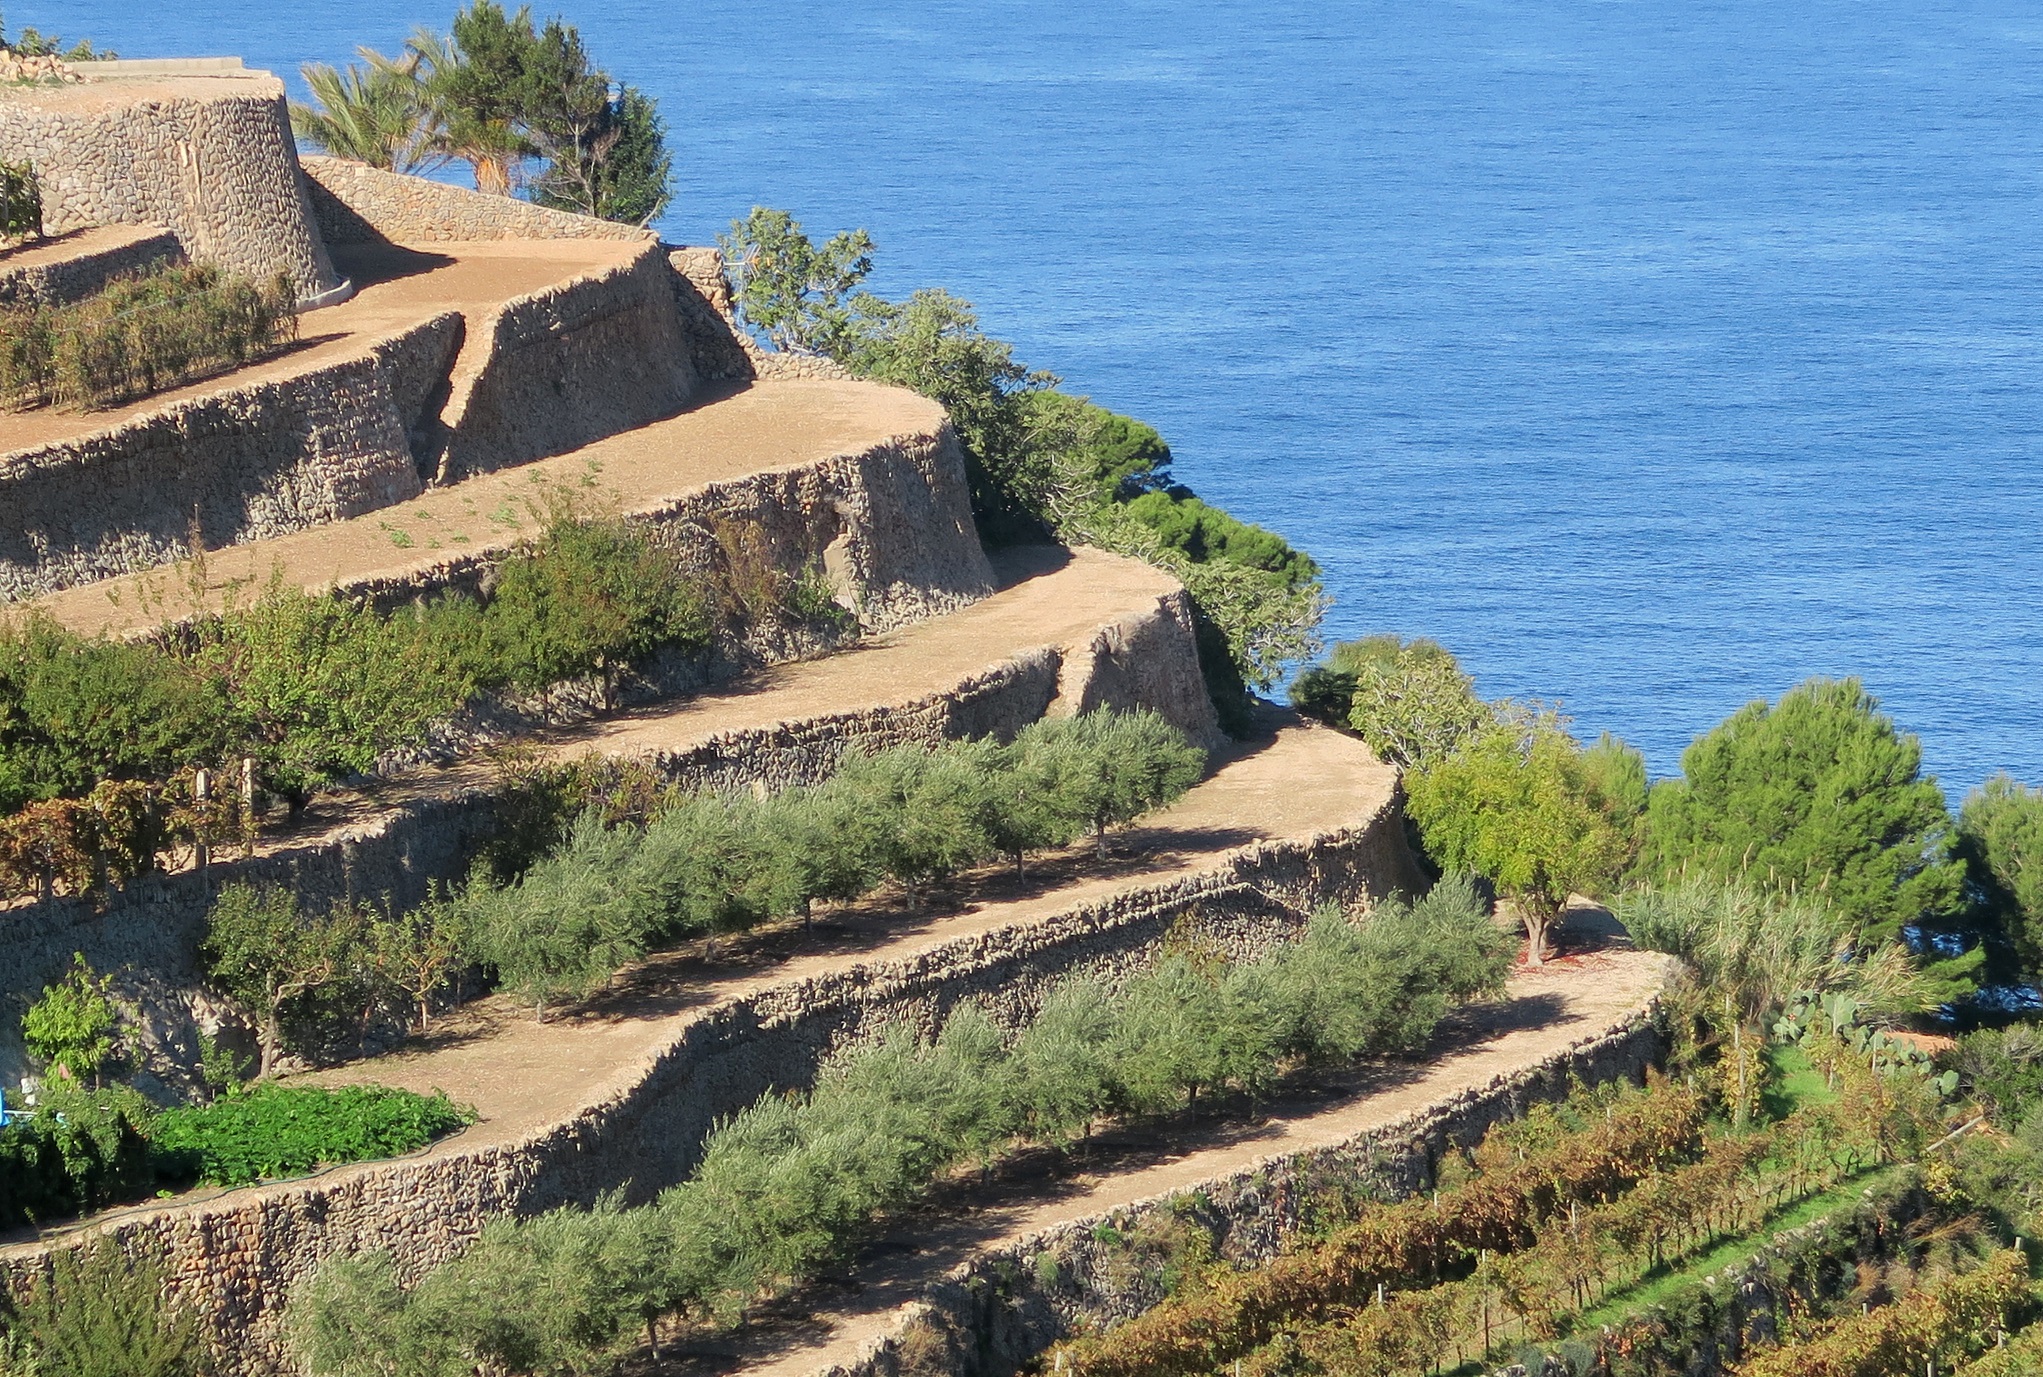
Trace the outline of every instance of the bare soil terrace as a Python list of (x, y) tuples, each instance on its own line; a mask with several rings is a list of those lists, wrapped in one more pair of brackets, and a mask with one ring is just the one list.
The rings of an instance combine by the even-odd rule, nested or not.
[(892, 437), (934, 433), (945, 421), (940, 406), (904, 389), (831, 381), (760, 382), (719, 392), (681, 414), (555, 457), (470, 478), (350, 520), (207, 553), (204, 594), (190, 587), (190, 565), (103, 580), (46, 597), (34, 603), (79, 633), (120, 635), (152, 629), (166, 618), (219, 607), (235, 588), (259, 588), (273, 578), (315, 592), (368, 579), (401, 579), (459, 558), (504, 550), (536, 534), (535, 505), (550, 489), (580, 489), (588, 500), (626, 513), (653, 508), (711, 483), (808, 464), (875, 446)]

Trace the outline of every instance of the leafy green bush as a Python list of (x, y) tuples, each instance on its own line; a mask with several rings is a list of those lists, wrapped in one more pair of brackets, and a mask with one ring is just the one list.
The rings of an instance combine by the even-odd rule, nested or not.
[(728, 1323), (756, 1296), (808, 1275), (843, 1252), (876, 1212), (910, 1203), (948, 1166), (996, 1155), (1019, 1136), (1066, 1141), (1104, 1114), (1170, 1111), (1203, 1089), (1263, 1087), (1281, 1067), (1412, 1045), (1430, 1035), (1449, 1003), (1498, 990), (1509, 956), (1471, 888), (1460, 883), (1412, 907), (1393, 902), (1359, 926), (1332, 912), (1317, 916), (1298, 943), (1238, 967), (1171, 956), (1117, 992), (1085, 979), (1053, 988), (1034, 1022), (1010, 1035), (973, 1004), (957, 1008), (930, 1042), (901, 1026), (829, 1063), (806, 1096), (767, 1095), (709, 1135), (696, 1175), (644, 1209), (569, 1210), (491, 1225), (474, 1248), (402, 1292), (383, 1258), (329, 1263), (294, 1297), (288, 1325), (315, 1375), (388, 1370), (441, 1373), (481, 1361), (516, 1370), (588, 1371), (644, 1327), (657, 1339), (657, 1317), (673, 1312)]
[(1964, 801), (1958, 820), (1958, 853), (1966, 865), (1968, 887), (1987, 924), (2005, 939), (2024, 973), (2043, 970), (2043, 791), (2031, 789), (2000, 772), (1974, 789)]
[(50, 1071), (83, 1082), (96, 1081), (101, 1069), (114, 1051), (119, 1016), (110, 997), (111, 977), (97, 976), (80, 953), (74, 953), (74, 965), (62, 981), (45, 989), (23, 1018), (23, 1043), (30, 1056)]
[(351, 1086), (334, 1089), (298, 1088), (272, 1084), (258, 1086), (204, 1105), (167, 1110), (157, 1117), (150, 1134), (159, 1172), (170, 1179), (231, 1186), (310, 1171), (321, 1166), (387, 1158), (414, 1151), (475, 1121), (474, 1112), (453, 1104), (442, 1092), (429, 1096), (381, 1086)]
[(0, 161), (0, 239), (18, 239), (43, 236), (43, 209), (39, 183), (32, 165), (26, 161), (12, 162)]
[(90, 1091), (61, 1076), (43, 1081), (36, 1114), (0, 1127), (0, 1228), (73, 1215), (142, 1197), (154, 1187), (155, 1178), (146, 1136), (152, 1117), (148, 1106), (136, 1092), (122, 1085)]

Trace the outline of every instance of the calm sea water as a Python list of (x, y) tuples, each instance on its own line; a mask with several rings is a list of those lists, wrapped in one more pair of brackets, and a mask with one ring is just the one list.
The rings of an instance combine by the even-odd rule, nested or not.
[[(661, 98), (681, 169), (668, 237), (700, 243), (755, 202), (791, 208), (818, 232), (866, 225), (880, 243), (879, 290), (943, 284), (979, 302), (989, 328), (1106, 405), (1151, 419), (1172, 441), (1185, 482), (1312, 550), (1338, 600), (1330, 631), (1432, 634), (1459, 652), (1485, 692), (1561, 699), (1584, 731), (1616, 730), (1668, 773), (1690, 738), (1742, 704), (1814, 674), (1862, 674), (1957, 792), (2000, 767), (2043, 783), (2043, 372), (2043, 7), (1913, 0), (1226, 4), (785, 0), (560, 0), (607, 66)], [(452, 1), (16, 0), (7, 19), (108, 41), (131, 56), (234, 53), (283, 73), (446, 20)]]

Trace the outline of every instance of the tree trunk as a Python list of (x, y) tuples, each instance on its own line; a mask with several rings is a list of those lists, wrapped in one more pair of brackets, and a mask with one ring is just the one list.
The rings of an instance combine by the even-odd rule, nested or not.
[(1108, 861), (1111, 855), (1108, 843), (1108, 832), (1106, 824), (1101, 824), (1096, 827), (1095, 835), (1097, 859), (1102, 862)]
[(272, 1006), (266, 1018), (260, 1037), (258, 1079), (267, 1080), (272, 1074), (278, 1054), (281, 1037), (280, 1023), (276, 1007)]

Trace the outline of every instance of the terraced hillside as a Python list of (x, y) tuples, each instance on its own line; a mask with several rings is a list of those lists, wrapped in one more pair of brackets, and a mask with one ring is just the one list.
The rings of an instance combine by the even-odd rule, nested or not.
[[(289, 1371), (279, 1319), (292, 1287), (328, 1258), (385, 1249), (408, 1279), (460, 1252), (494, 1218), (592, 1202), (608, 1191), (643, 1200), (689, 1173), (712, 1126), (768, 1092), (806, 1087), (829, 1056), (900, 1020), (925, 1028), (966, 1000), (1010, 1026), (1034, 1013), (1050, 983), (1080, 973), (1118, 981), (1186, 942), (1245, 958), (1289, 942), (1323, 902), (1357, 911), (1426, 882), (1405, 844), (1398, 777), (1357, 739), (1268, 710), (1250, 740), (1224, 740), (1200, 673), (1192, 611), (1181, 587), (1152, 565), (1090, 549), (980, 547), (956, 434), (934, 403), (870, 383), (714, 376), (740, 350), (650, 236), (580, 239), (539, 211), (523, 228), (559, 236), (476, 241), (469, 207), (444, 187), (397, 205), (381, 176), (324, 168), (316, 201), (354, 299), (306, 314), (299, 351), (106, 414), (30, 414), (0, 421), (0, 498), (23, 516), (0, 532), (0, 585), (72, 631), (145, 640), (274, 583), (391, 608), (488, 583), (536, 533), (545, 494), (567, 491), (697, 563), (737, 547), (777, 574), (821, 578), (846, 623), (841, 636), (738, 639), (683, 674), (641, 673), (620, 703), (567, 696), (557, 712), (478, 719), (313, 800), (246, 846), (146, 877), (101, 899), (51, 896), (0, 907), (0, 994), (23, 1005), (81, 953), (99, 970), (125, 970), (165, 1050), (189, 1049), (207, 1012), (196, 950), (208, 905), (234, 881), (287, 885), (309, 905), (370, 896), (399, 910), (463, 875), (497, 828), (505, 778), (482, 748), (515, 737), (537, 761), (627, 760), (681, 786), (770, 792), (821, 781), (854, 752), (1014, 733), (1036, 721), (1108, 708), (1152, 710), (1215, 753), (1205, 780), (1116, 841), (1117, 855), (1064, 851), (1017, 879), (1005, 867), (966, 873), (917, 905), (884, 893), (746, 936), (657, 953), (572, 1012), (541, 1023), (500, 995), (381, 1055), (304, 1074), (301, 1083), (441, 1088), (478, 1111), (474, 1125), (411, 1157), (133, 1207), (6, 1245), (0, 1263), (18, 1277), (91, 1235), (159, 1254), (230, 1372)], [(1197, 1186), (1226, 1203), (1248, 1251), (1273, 1249), (1295, 1222), (1254, 1183), (1367, 1162), (1410, 1189), (1431, 1153), (1581, 1075), (1632, 1074), (1651, 1051), (1650, 1005), (1665, 965), (1619, 949), (1517, 979), (1506, 1002), (1456, 1024), (1430, 1063), (1362, 1071), (1268, 1106), (1252, 1128), (1186, 1121), (1163, 1140), (1103, 1145), (1094, 1180), (1017, 1175), (959, 1195), (943, 1220), (902, 1220), (915, 1249), (875, 1254), (839, 1289), (814, 1294), (728, 1351), (690, 1360), (750, 1371), (893, 1370), (904, 1325), (939, 1314), (1019, 1360), (1077, 1315), (1141, 1303), (1111, 1286), (975, 1318), (957, 1299), (971, 1278)], [(0, 1071), (20, 1075), (20, 1047), (0, 1043)], [(196, 507), (205, 560), (184, 558)]]

